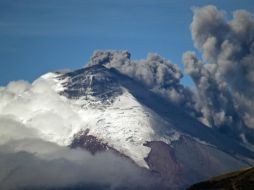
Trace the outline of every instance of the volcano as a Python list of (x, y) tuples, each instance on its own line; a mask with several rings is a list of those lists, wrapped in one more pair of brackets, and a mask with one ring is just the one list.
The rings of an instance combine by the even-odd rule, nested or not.
[[(94, 154), (102, 152), (110, 152), (131, 161), (136, 166), (151, 174), (159, 177), (165, 185), (171, 189), (180, 189), (207, 178), (242, 168), (248, 167), (253, 164), (254, 156), (253, 151), (240, 142), (207, 126), (189, 114), (187, 109), (176, 105), (160, 94), (150, 89), (143, 83), (125, 74), (117, 68), (109, 66), (115, 55), (106, 56), (102, 53), (104, 57), (94, 57), (90, 63), (84, 68), (72, 71), (56, 72), (50, 72), (43, 75), (34, 81), (31, 88), (20, 93), (17, 99), (33, 99), (35, 92), (43, 97), (44, 91), (50, 91), (53, 100), (57, 105), (50, 103), (47, 98), (34, 100), (36, 104), (27, 112), (12, 112), (4, 113), (14, 115), (26, 125), (39, 131), (41, 139), (74, 149), (79, 148), (84, 149)], [(53, 115), (55, 123), (47, 124), (47, 119), (41, 121), (38, 117), (46, 114), (46, 110), (50, 110), (54, 113), (62, 115), (60, 119)], [(71, 111), (72, 115), (65, 118), (65, 110)], [(130, 53), (122, 52), (121, 56), (129, 57)], [(43, 84), (44, 90), (38, 90), (37, 86)]]

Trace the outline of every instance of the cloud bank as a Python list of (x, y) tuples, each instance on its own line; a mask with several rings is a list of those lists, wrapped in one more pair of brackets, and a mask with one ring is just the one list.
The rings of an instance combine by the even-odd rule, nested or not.
[(20, 189), (37, 189), (76, 187), (89, 187), (93, 185), (100, 189), (116, 189), (120, 187), (122, 188), (133, 189), (139, 188), (144, 189), (149, 189), (152, 185), (157, 183), (155, 178), (150, 177), (142, 170), (129, 161), (109, 152), (100, 153), (93, 155), (83, 150), (75, 149), (75, 150), (60, 146), (54, 143), (45, 141), (39, 138), (36, 131), (27, 127), (10, 117), (0, 117), (0, 134), (1, 138), (0, 151), (0, 188), (5, 190)]
[(149, 189), (159, 182), (159, 181), (127, 159), (110, 152), (99, 153), (92, 155), (88, 152), (78, 149), (69, 149), (67, 146), (70, 139), (62, 137), (70, 135), (70, 131), (82, 129), (82, 120), (68, 102), (51, 89), (46, 79), (40, 78), (32, 84), (23, 81), (11, 82), (5, 87), (0, 87), (0, 168), (0, 189), (10, 190), (21, 189), (39, 189), (56, 188), (58, 189), (70, 187), (92, 187), (95, 189), (115, 189), (119, 188), (136, 189)]

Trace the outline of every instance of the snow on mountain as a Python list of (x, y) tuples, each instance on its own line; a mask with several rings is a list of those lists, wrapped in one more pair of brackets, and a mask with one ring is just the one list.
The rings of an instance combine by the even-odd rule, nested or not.
[(140, 166), (160, 175), (171, 187), (179, 188), (214, 175), (248, 166), (254, 163), (254, 156), (253, 152), (238, 142), (204, 125), (189, 115), (185, 109), (176, 106), (162, 96), (138, 81), (122, 73), (115, 69), (98, 64), (94, 64), (82, 69), (66, 72), (51, 72), (42, 76), (31, 84), (23, 81), (12, 82), (6, 87), (0, 88), (0, 115), (6, 117), (10, 116), (22, 123), (22, 127), (32, 128), (41, 139), (63, 146), (68, 146), (75, 142), (82, 142), (78, 140), (86, 137), (81, 134), (86, 134), (91, 139), (99, 141), (98, 145), (102, 144), (104, 148), (110, 148), (130, 159)]
[[(113, 86), (105, 86), (105, 90), (101, 91), (102, 87), (100, 83), (99, 91), (94, 90), (94, 86), (96, 86), (99, 80), (104, 81), (105, 80), (109, 81), (113, 80), (109, 74), (106, 68), (99, 67), (97, 68), (88, 68), (78, 75), (72, 77), (55, 73), (48, 73), (37, 80), (43, 80), (47, 82), (52, 89), (58, 93), (64, 94), (67, 96), (72, 96), (72, 98), (68, 99), (61, 97), (62, 101), (67, 104), (72, 105), (81, 119), (82, 127), (80, 126), (79, 130), (89, 129), (89, 134), (94, 136), (106, 143), (110, 146), (134, 160), (139, 165), (143, 167), (148, 167), (144, 159), (150, 151), (149, 147), (142, 145), (149, 141), (162, 141), (168, 144), (172, 141), (179, 139), (180, 134), (174, 130), (167, 127), (169, 124), (154, 112), (141, 104), (129, 93), (127, 89), (117, 84), (112, 84)], [(63, 142), (70, 143), (71, 138), (70, 134), (77, 132), (77, 128), (72, 128), (70, 132), (71, 133), (61, 134), (61, 140), (52, 139), (50, 135), (48, 137), (49, 141), (54, 141), (59, 144)], [(84, 88), (78, 87), (78, 95), (75, 88), (69, 91), (69, 83), (75, 86), (74, 82), (78, 77), (80, 77), (76, 82)], [(96, 73), (90, 74), (96, 70)], [(117, 92), (118, 94), (111, 95)]]

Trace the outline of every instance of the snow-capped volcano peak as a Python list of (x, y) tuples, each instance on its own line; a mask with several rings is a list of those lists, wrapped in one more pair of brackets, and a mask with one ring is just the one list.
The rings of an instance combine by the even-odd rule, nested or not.
[[(82, 121), (82, 126), (80, 130), (89, 129), (89, 133), (118, 151), (134, 160), (137, 164), (144, 167), (148, 167), (144, 159), (150, 151), (150, 148), (143, 145), (147, 142), (154, 141), (162, 141), (166, 143), (179, 139), (180, 134), (174, 130), (166, 127), (168, 123), (151, 110), (137, 101), (137, 99), (123, 86), (119, 82), (116, 75), (111, 70), (99, 65), (94, 65), (94, 66), (68, 73), (60, 74), (59, 73), (53, 74), (53, 73), (42, 76), (40, 80), (45, 80), (51, 87), (54, 90), (63, 97), (63, 101), (75, 107), (78, 114)], [(70, 139), (69, 135), (61, 137)]]
[[(78, 147), (84, 148), (93, 153), (100, 151), (110, 151), (130, 159), (138, 166), (157, 173), (171, 185), (187, 184), (213, 175), (247, 166), (253, 163), (254, 156), (252, 152), (237, 142), (205, 126), (196, 119), (190, 116), (185, 109), (176, 106), (153, 88), (135, 77), (131, 77), (120, 70), (110, 66), (117, 58), (112, 58), (110, 64), (93, 64), (78, 70), (66, 72), (51, 72), (42, 76), (35, 81), (31, 85), (23, 81), (11, 83), (5, 88), (0, 88), (0, 95), (4, 103), (0, 103), (1, 116), (7, 117), (11, 115), (25, 126), (33, 130), (38, 137), (44, 140), (56, 143), (61, 146)], [(163, 74), (159, 68), (168, 64), (157, 58), (150, 59), (157, 61), (158, 67), (152, 68), (159, 78), (164, 77), (177, 81), (178, 75), (173, 65), (168, 67), (171, 73)], [(181, 88), (176, 85), (171, 88), (170, 82), (165, 83), (165, 88), (170, 92), (181, 93)], [(124, 61), (128, 59), (128, 54), (122, 54), (116, 57), (125, 57)], [(196, 176), (188, 175), (195, 172)], [(123, 65), (129, 64), (127, 60)]]

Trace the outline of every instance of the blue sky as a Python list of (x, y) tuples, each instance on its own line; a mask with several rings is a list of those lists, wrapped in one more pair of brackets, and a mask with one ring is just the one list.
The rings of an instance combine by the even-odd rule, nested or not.
[[(194, 50), (189, 27), (192, 20), (192, 14), (191, 7), (211, 4), (215, 5), (220, 9), (227, 11), (229, 16), (236, 9), (246, 9), (254, 14), (254, 4), (253, 0), (149, 0), (130, 0), (126, 1), (120, 0), (0, 0), (0, 85), (6, 85), (9, 81), (22, 79), (32, 81), (42, 74), (47, 72), (69, 68), (76, 69), (83, 67), (88, 60), (94, 50), (101, 49), (121, 49), (130, 51), (133, 59), (145, 58), (148, 52), (155, 52), (177, 64), (182, 68), (181, 59), (183, 53), (187, 50)], [(187, 85), (191, 84), (190, 79), (186, 76), (182, 82)]]

